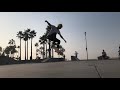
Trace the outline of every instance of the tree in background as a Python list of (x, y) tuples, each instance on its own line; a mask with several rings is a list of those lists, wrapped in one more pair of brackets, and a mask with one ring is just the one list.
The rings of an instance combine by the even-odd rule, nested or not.
[(38, 52), (40, 52), (38, 50), (40, 49), (37, 49), (39, 45), (37, 44), (39, 43), (35, 43), (36, 50), (36, 59), (38, 54), (37, 53)]
[(26, 59), (26, 42), (28, 39), (26, 31), (24, 31), (23, 34), (23, 39), (25, 42), (25, 61)]
[[(26, 44), (27, 41), (27, 48), (25, 48), (25, 53), (26, 53), (26, 49), (27, 49), (27, 60), (28, 60), (28, 40), (30, 39), (30, 29), (28, 29), (23, 32), (23, 37), (24, 37), (24, 40), (26, 45)], [(25, 46), (26, 47), (26, 46)], [(26, 54), (25, 55), (26, 55)], [(26, 56), (25, 56), (26, 57)]]
[[(49, 54), (49, 58), (51, 58), (51, 42), (52, 41), (48, 40), (49, 49), (48, 50)], [(47, 26), (45, 35), (46, 37), (49, 32), (50, 32), (51, 28), (50, 26)]]
[(18, 33), (17, 31), (17, 36), (20, 40), (20, 59), (18, 60), (21, 60), (21, 40), (23, 37), (23, 33), (24, 32), (20, 31)]
[(45, 57), (45, 45), (47, 42), (46, 36), (44, 32), (44, 35), (39, 38), (40, 45), (41, 44), (43, 44), (43, 50), (42, 54), (43, 56), (43, 60)]
[(17, 52), (16, 47), (15, 40), (11, 39), (12, 40), (9, 40), (8, 44), (10, 45), (6, 48), (9, 48), (6, 50), (9, 50), (10, 54), (9, 53), (10, 57), (14, 57), (14, 52), (15, 54)]
[(31, 32), (30, 30), (30, 34), (31, 44), (31, 54), (30, 58), (31, 56), (30, 60), (32, 60), (32, 41), (34, 37), (35, 37), (37, 32), (34, 31), (36, 30), (32, 30)]
[(0, 45), (0, 57), (2, 54), (2, 47)]

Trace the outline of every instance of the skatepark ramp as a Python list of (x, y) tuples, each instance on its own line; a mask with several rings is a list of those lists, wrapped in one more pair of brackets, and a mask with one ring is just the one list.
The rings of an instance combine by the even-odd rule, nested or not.
[(71, 57), (71, 61), (80, 61), (80, 59), (76, 58), (78, 57), (72, 56)]
[(65, 61), (65, 59), (63, 58), (48, 58), (50, 59), (46, 59), (42, 61), (42, 63), (47, 62), (56, 62)]

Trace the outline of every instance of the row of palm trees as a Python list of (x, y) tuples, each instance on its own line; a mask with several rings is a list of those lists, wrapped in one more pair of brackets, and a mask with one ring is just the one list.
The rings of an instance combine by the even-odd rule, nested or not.
[[(17, 32), (17, 36), (20, 40), (20, 61), (21, 59), (21, 40), (24, 40), (25, 42), (25, 60), (28, 60), (28, 40), (31, 39), (31, 53), (30, 60), (32, 60), (32, 42), (33, 38), (37, 35), (36, 34), (35, 30), (27, 29), (28, 30), (24, 30), (24, 32), (21, 31)], [(26, 56), (26, 42), (27, 44), (27, 59)]]
[[(28, 41), (31, 40), (31, 51), (30, 60), (32, 60), (32, 43), (33, 39), (36, 35), (37, 31), (36, 33), (35, 30), (27, 29), (26, 30), (17, 32), (17, 36), (15, 37), (18, 37), (20, 41), (20, 45), (18, 46), (16, 46), (15, 42), (16, 41), (12, 39), (8, 42), (9, 46), (6, 47), (4, 51), (7, 55), (13, 54), (17, 52), (19, 52), (20, 49), (20, 55), (19, 60), (21, 60), (21, 40), (24, 40), (25, 42), (25, 60), (28, 60)], [(54, 55), (54, 52), (52, 48), (51, 47), (51, 43), (53, 42), (47, 39), (46, 38), (46, 37), (49, 32), (51, 28), (48, 26), (47, 25), (46, 32), (41, 36), (40, 37), (38, 43), (35, 43), (36, 51), (37, 52), (41, 52), (40, 53), (43, 57), (42, 56), (43, 59), (48, 57), (51, 58), (52, 57), (53, 59)], [(38, 49), (36, 48), (40, 45), (39, 44), (43, 46)], [(0, 48), (0, 53), (2, 50), (2, 48)], [(18, 51), (15, 49), (18, 48)], [(37, 57), (37, 53), (36, 52), (36, 57)], [(51, 56), (51, 52), (52, 50), (52, 54)], [(61, 48), (63, 48), (62, 46)], [(48, 54), (49, 52), (49, 56)], [(47, 47), (48, 46), (50, 47)]]

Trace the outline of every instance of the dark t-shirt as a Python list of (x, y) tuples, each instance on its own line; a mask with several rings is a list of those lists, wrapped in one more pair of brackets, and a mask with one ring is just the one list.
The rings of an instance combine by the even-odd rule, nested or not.
[(54, 33), (56, 34), (60, 34), (60, 33), (59, 29), (56, 29), (58, 28), (53, 25), (51, 25), (51, 29), (47, 36), (48, 36)]
[(102, 52), (102, 55), (105, 56), (106, 56), (106, 52)]

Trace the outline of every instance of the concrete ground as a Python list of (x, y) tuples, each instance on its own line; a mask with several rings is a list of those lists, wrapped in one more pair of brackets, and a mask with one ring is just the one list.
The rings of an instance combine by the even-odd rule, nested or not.
[(0, 68), (0, 78), (120, 78), (120, 60), (92, 60), (88, 61), (76, 61), (60, 62), (55, 62), (45, 63), (23, 64), (7, 65), (1, 65)]

